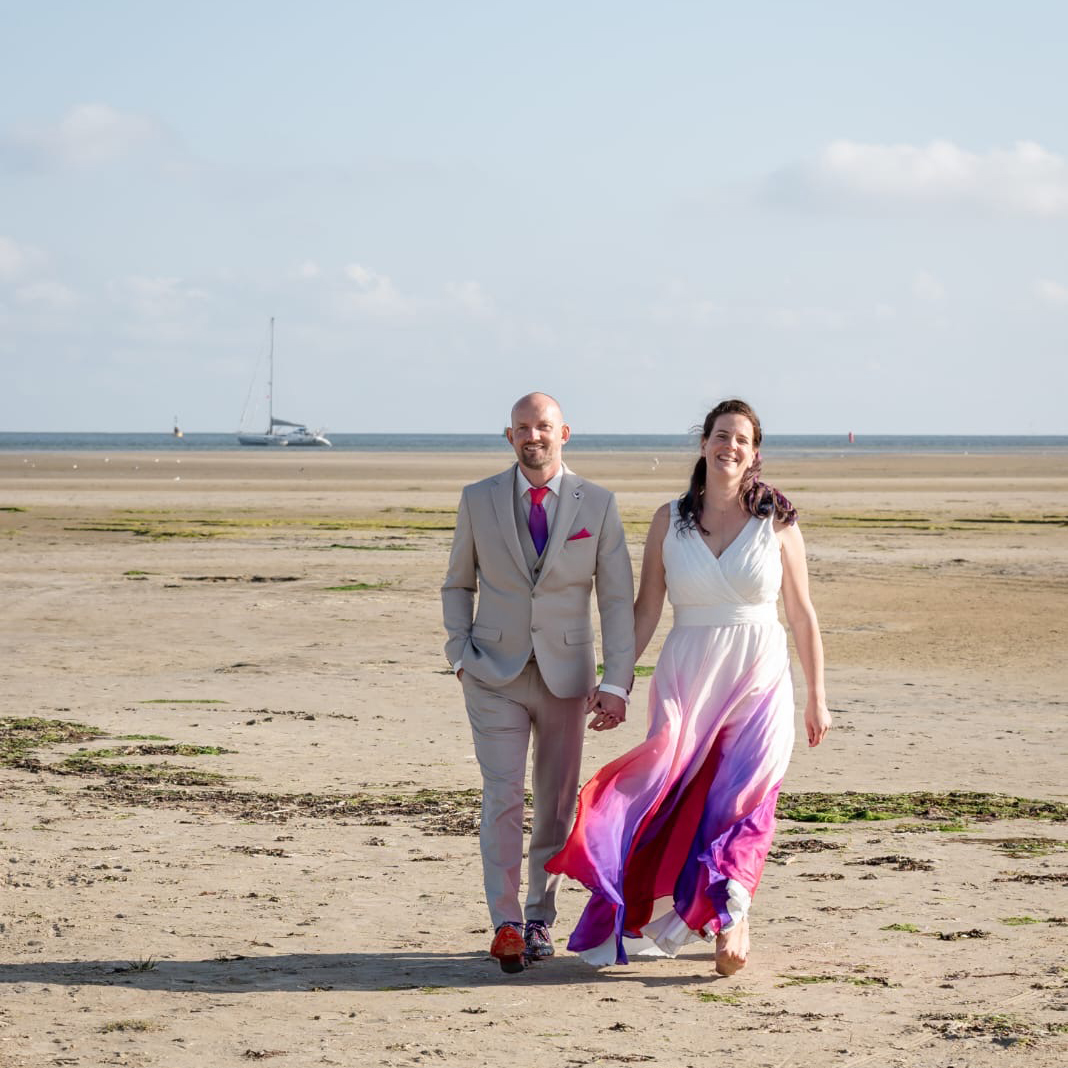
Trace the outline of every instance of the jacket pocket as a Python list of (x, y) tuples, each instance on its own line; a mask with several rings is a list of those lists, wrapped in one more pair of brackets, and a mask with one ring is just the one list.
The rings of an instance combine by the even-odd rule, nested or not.
[(502, 630), (475, 624), (472, 628), (471, 633), (471, 637), (479, 640), (493, 642), (499, 642), (502, 637)]
[(577, 645), (594, 643), (594, 633), (592, 627), (585, 627), (583, 628), (569, 630), (564, 632), (564, 642), (568, 645)]

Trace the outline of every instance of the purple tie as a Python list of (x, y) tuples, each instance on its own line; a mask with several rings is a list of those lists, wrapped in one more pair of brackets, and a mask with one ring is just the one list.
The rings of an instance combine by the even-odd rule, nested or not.
[(530, 495), (531, 505), (529, 519), (529, 530), (537, 553), (540, 557), (548, 540), (548, 523), (546, 511), (542, 503), (545, 496), (549, 491), (548, 487), (530, 488)]

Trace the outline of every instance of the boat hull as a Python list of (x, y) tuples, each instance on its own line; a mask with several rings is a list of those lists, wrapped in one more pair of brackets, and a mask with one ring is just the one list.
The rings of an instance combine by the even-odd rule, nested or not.
[(245, 446), (280, 447), (331, 447), (331, 442), (322, 435), (238, 434), (238, 443)]

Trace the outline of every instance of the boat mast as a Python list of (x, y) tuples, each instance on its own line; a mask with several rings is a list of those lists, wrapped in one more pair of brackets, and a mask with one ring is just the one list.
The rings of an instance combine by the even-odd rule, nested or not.
[(273, 315), (270, 319), (269, 367), (268, 394), (269, 424), (267, 433), (272, 434), (274, 425), (273, 416), (273, 365), (274, 343), (274, 319)]

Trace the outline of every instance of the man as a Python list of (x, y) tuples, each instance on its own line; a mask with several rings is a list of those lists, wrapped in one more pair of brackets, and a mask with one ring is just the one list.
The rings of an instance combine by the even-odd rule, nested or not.
[[(490, 951), (506, 972), (521, 972), (525, 961), (552, 956), (551, 928), (560, 876), (547, 874), (543, 866), (564, 844), (574, 816), (588, 697), (593, 697), (597, 673), (590, 596), (596, 586), (605, 674), (592, 704), (590, 729), (612, 729), (624, 720), (634, 663), (633, 584), (630, 560), (614, 495), (579, 478), (562, 464), (562, 448), (571, 435), (555, 399), (535, 392), (516, 401), (506, 433), (519, 461), (508, 470), (463, 489), (448, 571), (442, 590), (447, 655), (461, 682), (483, 780), (480, 842), (486, 895), (495, 932)], [(528, 854), (528, 890), (523, 911), (518, 900), (523, 844), (524, 779), (530, 734), (534, 735), (533, 776), (534, 815)]]

